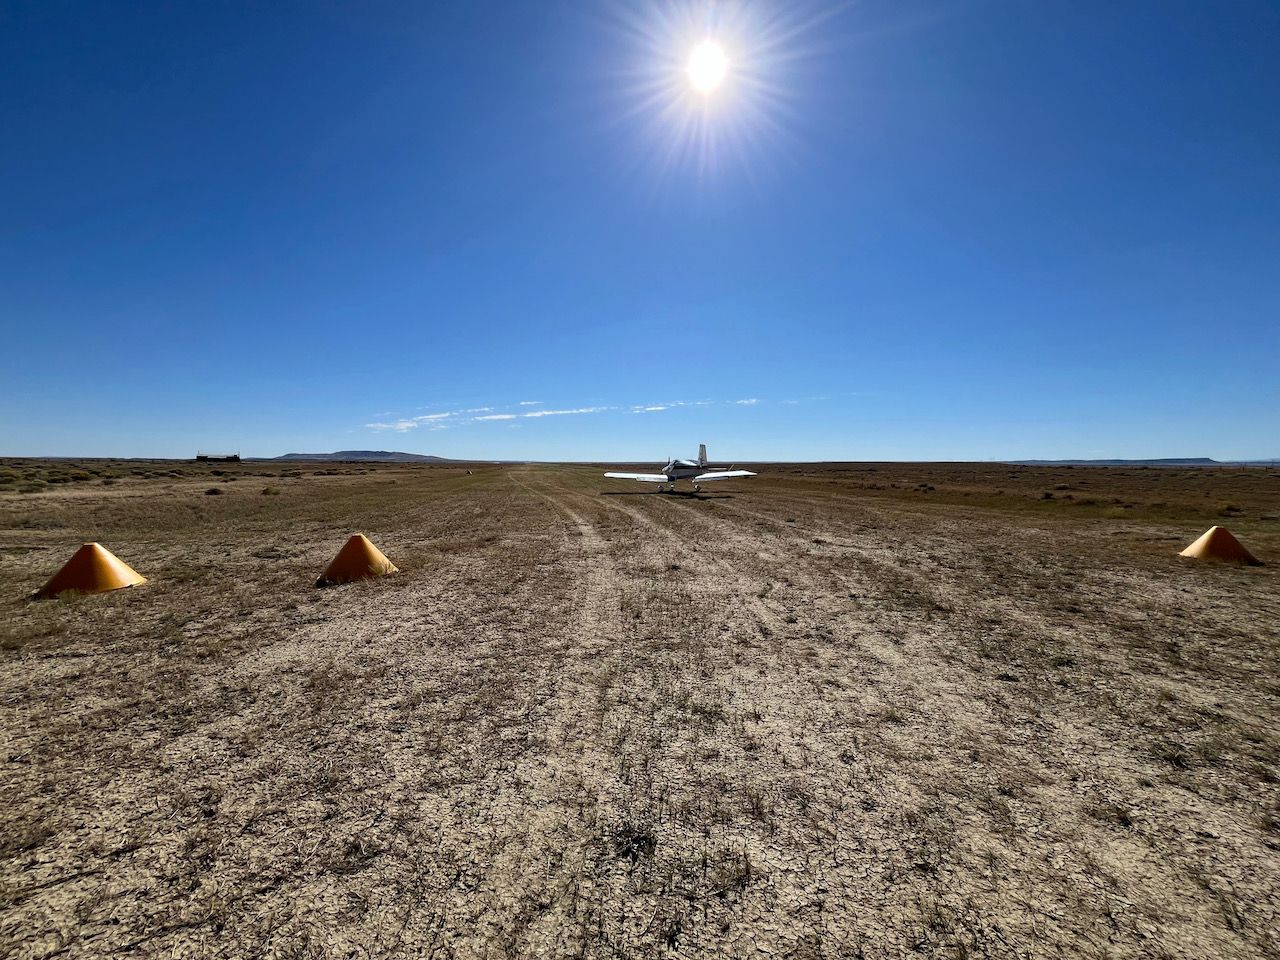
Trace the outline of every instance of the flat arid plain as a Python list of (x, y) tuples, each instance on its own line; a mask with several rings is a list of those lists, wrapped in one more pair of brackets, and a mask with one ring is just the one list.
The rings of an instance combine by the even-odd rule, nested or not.
[[(0, 470), (0, 746), (0, 955), (8, 957), (903, 957), (1275, 957), (1280, 954), (1280, 470), (1035, 468), (1000, 465), (779, 465), (692, 498), (604, 480), (596, 467), (6, 461)], [(35, 603), (27, 598), (86, 540), (99, 540), (150, 582), (109, 594)], [(398, 575), (320, 591), (312, 583), (351, 532), (365, 532), (402, 570)], [(1180, 560), (1176, 552), (1214, 523), (1226, 524), (1268, 567), (1244, 568)]]

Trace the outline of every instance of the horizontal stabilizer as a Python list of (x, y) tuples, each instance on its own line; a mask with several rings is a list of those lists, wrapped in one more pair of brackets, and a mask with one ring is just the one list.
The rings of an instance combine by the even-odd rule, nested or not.
[(743, 470), (730, 470), (728, 471), (716, 471), (704, 473), (692, 478), (693, 482), (697, 483), (722, 480), (751, 477), (756, 475), (755, 473)]
[(651, 474), (629, 473), (610, 472), (603, 475), (607, 478), (656, 483), (666, 483), (669, 479), (665, 474)]

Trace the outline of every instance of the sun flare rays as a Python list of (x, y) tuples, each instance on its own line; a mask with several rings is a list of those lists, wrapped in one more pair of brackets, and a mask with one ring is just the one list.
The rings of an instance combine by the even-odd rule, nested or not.
[(787, 144), (795, 92), (788, 90), (787, 70), (803, 55), (805, 24), (794, 15), (800, 7), (784, 9), (752, 2), (675, 2), (621, 6), (614, 21), (626, 39), (627, 70), (622, 90), (626, 116), (640, 121), (642, 148), (637, 155), (659, 179), (692, 169), (700, 180), (710, 180), (728, 166), (740, 166), (754, 180), (760, 164)]

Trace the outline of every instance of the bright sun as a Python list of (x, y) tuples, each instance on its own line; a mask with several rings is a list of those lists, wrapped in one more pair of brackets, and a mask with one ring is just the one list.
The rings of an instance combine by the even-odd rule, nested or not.
[(708, 39), (697, 45), (692, 52), (687, 65), (687, 74), (694, 89), (703, 94), (710, 94), (724, 81), (728, 68), (728, 59), (722, 46), (713, 40)]
[(619, 67), (616, 89), (627, 96), (624, 116), (644, 117), (651, 158), (661, 178), (682, 169), (710, 182), (728, 164), (750, 165), (752, 178), (765, 161), (768, 143), (796, 126), (787, 115), (795, 99), (786, 82), (789, 69), (809, 56), (800, 45), (822, 19), (797, 19), (795, 15), (819, 0), (775, 4), (760, 0), (673, 0), (639, 3), (628, 0), (606, 0), (604, 6), (614, 11), (615, 28), (628, 48), (627, 64)]

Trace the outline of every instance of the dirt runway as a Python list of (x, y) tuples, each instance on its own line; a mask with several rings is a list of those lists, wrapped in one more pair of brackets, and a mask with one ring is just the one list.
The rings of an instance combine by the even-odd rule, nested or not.
[[(276, 474), (251, 463), (214, 475), (179, 471), (0, 497), (4, 621), (0, 653), (0, 955), (8, 957), (908, 957), (1280, 957), (1280, 475), (1263, 471), (1218, 477), (1010, 471), (997, 477), (953, 468), (783, 468), (694, 497), (652, 495), (580, 467), (397, 468)], [(99, 539), (151, 581), (110, 595), (34, 604), (26, 599), (84, 539)], [(320, 591), (311, 582), (349, 533), (358, 529), (402, 568), (397, 576)], [(1177, 550), (1213, 522), (1229, 522), (1271, 566), (1239, 569), (1178, 560)]]

